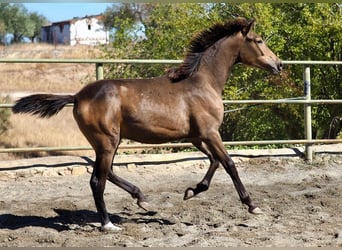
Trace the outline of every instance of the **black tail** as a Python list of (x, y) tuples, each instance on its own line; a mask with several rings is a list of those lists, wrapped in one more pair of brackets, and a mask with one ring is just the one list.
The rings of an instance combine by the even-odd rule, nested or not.
[(48, 118), (58, 113), (66, 104), (70, 103), (74, 103), (75, 99), (73, 95), (63, 95), (41, 94), (34, 94), (36, 95), (31, 95), (20, 99), (16, 102), (12, 109), (13, 113), (27, 113), (31, 114), (38, 115), (43, 118)]

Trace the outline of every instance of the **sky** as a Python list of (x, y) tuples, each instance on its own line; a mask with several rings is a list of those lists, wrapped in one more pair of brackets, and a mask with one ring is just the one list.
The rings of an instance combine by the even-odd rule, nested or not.
[(87, 15), (96, 15), (104, 12), (107, 6), (112, 6), (112, 3), (67, 3), (64, 2), (60, 3), (23, 3), (29, 12), (36, 12), (44, 16), (51, 22), (55, 22), (67, 20), (71, 19), (75, 17), (83, 17)]

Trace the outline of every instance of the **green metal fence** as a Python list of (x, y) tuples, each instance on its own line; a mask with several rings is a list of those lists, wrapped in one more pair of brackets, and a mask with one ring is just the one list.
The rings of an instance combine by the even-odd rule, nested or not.
[[(232, 145), (255, 145), (278, 144), (301, 144), (305, 146), (305, 156), (307, 160), (311, 161), (313, 156), (312, 147), (313, 144), (327, 144), (342, 143), (342, 140), (338, 139), (324, 139), (320, 140), (316, 139), (312, 139), (312, 131), (311, 106), (314, 104), (342, 104), (342, 100), (315, 100), (311, 99), (311, 90), (310, 65), (342, 65), (342, 61), (283, 61), (284, 64), (304, 65), (303, 77), (303, 81), (305, 92), (303, 98), (299, 99), (263, 100), (223, 100), (224, 104), (300, 104), (304, 104), (304, 110), (305, 118), (304, 122), (305, 126), (305, 139), (297, 140), (273, 140), (251, 141), (236, 141), (224, 142), (225, 146)], [(0, 59), (0, 63), (65, 63), (88, 64), (95, 64), (96, 79), (103, 79), (104, 75), (103, 65), (107, 64), (179, 64), (182, 60), (162, 60), (128, 59), (115, 59), (111, 60), (93, 59), (37, 59)], [(41, 147), (19, 148), (0, 148), (0, 153), (28, 152), (43, 151), (65, 151), (90, 150), (91, 146), (87, 147), (73, 146), (75, 147)], [(121, 145), (120, 149), (164, 148), (185, 147), (192, 147), (192, 143), (169, 143), (165, 144), (139, 144)], [(0, 108), (11, 108), (14, 104), (5, 103), (0, 104)]]

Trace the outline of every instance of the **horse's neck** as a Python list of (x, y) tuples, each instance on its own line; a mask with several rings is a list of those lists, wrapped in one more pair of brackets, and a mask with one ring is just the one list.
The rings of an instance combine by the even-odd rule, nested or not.
[(229, 77), (233, 66), (236, 62), (237, 57), (239, 51), (242, 44), (242, 40), (240, 40), (238, 35), (235, 36), (224, 38), (215, 43), (212, 47), (207, 50), (203, 56), (201, 63), (200, 70), (204, 71), (209, 78), (210, 82), (219, 94), (223, 92), (224, 85)]

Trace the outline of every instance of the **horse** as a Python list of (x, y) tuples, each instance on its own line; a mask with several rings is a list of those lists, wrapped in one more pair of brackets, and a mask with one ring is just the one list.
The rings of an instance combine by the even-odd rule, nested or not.
[(107, 180), (128, 192), (141, 208), (147, 210), (148, 202), (139, 187), (116, 175), (113, 171), (113, 161), (120, 142), (123, 138), (149, 144), (162, 143), (184, 139), (190, 142), (208, 157), (210, 164), (208, 171), (196, 187), (190, 187), (186, 189), (183, 199), (187, 200), (208, 189), (215, 171), (221, 164), (231, 179), (242, 203), (248, 206), (248, 212), (256, 214), (263, 212), (252, 199), (241, 181), (234, 163), (224, 146), (219, 132), (219, 128), (223, 120), (224, 109), (222, 101), (222, 91), (234, 65), (240, 63), (276, 74), (280, 73), (282, 69), (282, 62), (267, 46), (261, 37), (252, 30), (255, 21), (240, 17), (221, 23), (216, 23), (200, 32), (190, 40), (190, 45), (181, 64), (165, 71), (163, 75), (154, 78), (138, 79), (117, 79), (99, 80), (87, 85), (74, 95), (36, 94), (24, 97), (16, 101), (12, 109), (13, 113), (26, 113), (44, 118), (48, 118), (56, 114), (67, 104), (73, 104), (73, 115), (80, 129), (94, 150), (95, 154), (95, 161), (90, 179), (92, 193), (103, 231), (120, 231), (121, 227), (114, 225), (110, 220), (104, 200), (104, 188)]

